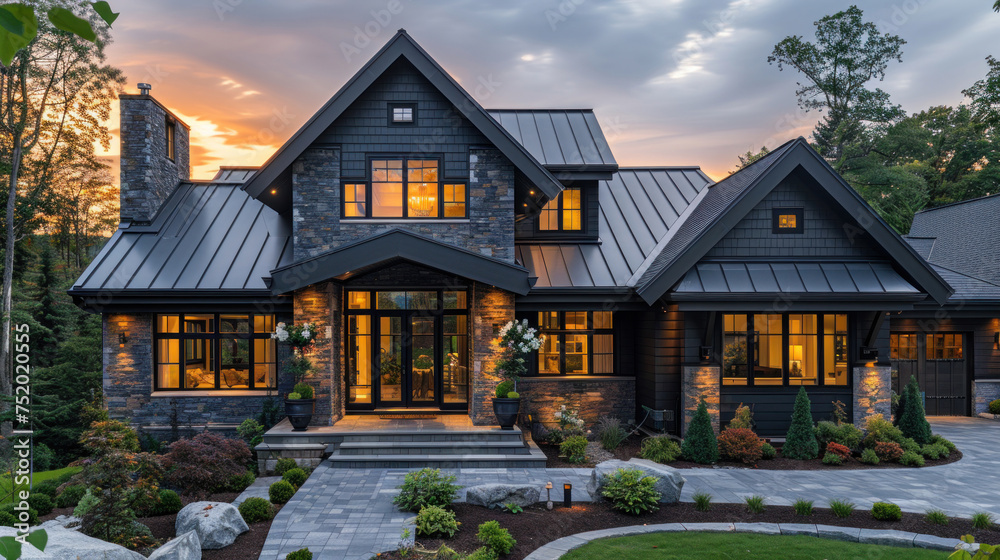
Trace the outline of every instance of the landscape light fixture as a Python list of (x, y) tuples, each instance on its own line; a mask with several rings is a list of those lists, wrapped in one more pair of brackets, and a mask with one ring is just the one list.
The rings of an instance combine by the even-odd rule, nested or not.
[(123, 332), (119, 332), (119, 339), (120, 347), (124, 348), (128, 341), (127, 333)]
[(568, 508), (572, 508), (572, 484), (568, 483), (564, 483), (564, 507)]
[(546, 507), (549, 511), (553, 509), (553, 504), (551, 496), (551, 491), (553, 487), (553, 483), (551, 481), (547, 482), (545, 487), (547, 492), (547, 498)]

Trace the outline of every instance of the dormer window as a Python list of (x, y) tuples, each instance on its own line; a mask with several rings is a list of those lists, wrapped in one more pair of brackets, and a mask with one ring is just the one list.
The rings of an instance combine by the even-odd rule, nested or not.
[(583, 227), (582, 193), (580, 188), (567, 188), (554, 199), (546, 203), (539, 215), (538, 222), (540, 231), (581, 231)]
[(395, 103), (397, 104), (389, 104), (389, 125), (413, 125), (416, 121), (416, 105), (411, 103), (403, 104)]
[(776, 234), (790, 234), (803, 232), (803, 208), (774, 208), (772, 211), (772, 231)]
[(402, 159), (372, 158), (370, 162), (370, 182), (344, 180), (342, 195), (343, 199), (343, 218), (414, 219), (467, 218), (467, 188), (465, 183), (441, 180), (439, 172), (439, 159)]

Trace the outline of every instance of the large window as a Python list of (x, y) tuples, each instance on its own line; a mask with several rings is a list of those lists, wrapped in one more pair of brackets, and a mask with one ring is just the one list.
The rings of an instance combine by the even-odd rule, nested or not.
[(370, 161), (370, 182), (344, 181), (342, 194), (344, 218), (399, 218), (412, 219), (465, 218), (467, 214), (467, 190), (465, 184), (441, 180), (438, 159), (376, 159)]
[(546, 338), (538, 352), (537, 372), (541, 375), (583, 375), (587, 374), (610, 375), (614, 373), (614, 340), (612, 318), (612, 311), (546, 311), (537, 313), (539, 329)]
[(847, 314), (724, 314), (723, 319), (723, 361), (722, 376), (724, 385), (772, 386), (777, 385), (814, 385), (845, 386), (848, 382), (848, 339)]
[(156, 321), (154, 353), (155, 366), (154, 385), (157, 390), (196, 389), (265, 389), (276, 387), (277, 364), (275, 341), (269, 337), (275, 328), (274, 315), (228, 314), (168, 314), (158, 315)]
[(578, 188), (566, 188), (555, 198), (547, 202), (541, 210), (538, 221), (540, 231), (579, 231), (583, 229), (582, 190)]

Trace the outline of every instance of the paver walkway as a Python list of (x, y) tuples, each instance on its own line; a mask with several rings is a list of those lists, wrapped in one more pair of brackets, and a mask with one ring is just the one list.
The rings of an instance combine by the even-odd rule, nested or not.
[[(933, 506), (963, 517), (982, 510), (1000, 513), (1000, 422), (971, 418), (933, 418), (933, 429), (954, 442), (965, 455), (961, 461), (948, 465), (919, 469), (780, 471), (734, 469), (686, 469), (681, 472), (687, 480), (681, 500), (690, 502), (692, 493), (702, 489), (712, 494), (716, 502), (741, 502), (745, 495), (759, 494), (775, 505), (789, 504), (799, 498), (815, 500), (818, 507), (833, 498), (847, 498), (860, 508), (869, 507), (873, 501), (886, 500), (899, 504), (903, 510), (921, 513)], [(412, 514), (398, 511), (391, 502), (407, 471), (396, 469), (349, 470), (329, 468), (323, 463), (275, 518), (260, 558), (274, 560), (302, 547), (309, 547), (316, 559), (368, 560), (374, 553), (398, 548), (402, 529), (412, 529)], [(458, 476), (458, 485), (467, 486), (489, 482), (534, 483), (542, 487), (551, 480), (557, 488), (565, 481), (573, 484), (575, 501), (585, 501), (590, 469), (464, 469), (450, 471)], [(562, 494), (553, 496), (558, 502)]]

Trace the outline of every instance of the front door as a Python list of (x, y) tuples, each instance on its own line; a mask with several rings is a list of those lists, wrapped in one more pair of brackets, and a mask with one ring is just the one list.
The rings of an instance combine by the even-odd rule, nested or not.
[(421, 408), (464, 409), (468, 401), (468, 340), (465, 292), (436, 290), (412, 291), (364, 291), (352, 290), (347, 293), (347, 353), (348, 408), (357, 409), (412, 407)]

